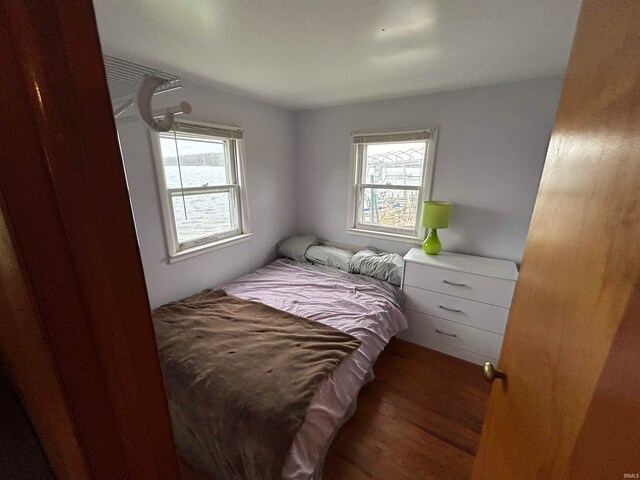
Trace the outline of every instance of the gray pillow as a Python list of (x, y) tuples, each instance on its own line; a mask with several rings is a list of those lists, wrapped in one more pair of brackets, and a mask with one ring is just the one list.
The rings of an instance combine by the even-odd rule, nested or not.
[(310, 246), (318, 245), (318, 239), (313, 235), (293, 235), (277, 244), (277, 253), (278, 257), (284, 257), (301, 262), (306, 262), (305, 253)]
[(305, 255), (306, 259), (313, 263), (337, 268), (346, 272), (350, 272), (350, 261), (353, 255), (353, 252), (330, 246), (312, 246), (306, 251)]
[(350, 272), (370, 276), (378, 279), (383, 280), (395, 285), (400, 286), (402, 277), (403, 267), (403, 260), (400, 255), (393, 253), (380, 252), (372, 248), (366, 248), (354, 254), (350, 262)]

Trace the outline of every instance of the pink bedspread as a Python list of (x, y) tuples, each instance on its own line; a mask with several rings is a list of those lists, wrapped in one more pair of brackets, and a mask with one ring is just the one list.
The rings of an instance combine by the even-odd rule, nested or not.
[(377, 286), (353, 281), (310, 269), (290, 261), (281, 259), (252, 273), (243, 276), (220, 287), (230, 294), (247, 299), (260, 301), (276, 308), (326, 324), (355, 336), (362, 342), (361, 347), (346, 359), (341, 364), (321, 385), (312, 400), (304, 422), (295, 437), (283, 469), (283, 478), (289, 480), (305, 480), (311, 477), (323, 453), (324, 446), (339, 424), (364, 383), (369, 380), (368, 375), (375, 360), (392, 337), (407, 327), (407, 320), (399, 306), (392, 297)]

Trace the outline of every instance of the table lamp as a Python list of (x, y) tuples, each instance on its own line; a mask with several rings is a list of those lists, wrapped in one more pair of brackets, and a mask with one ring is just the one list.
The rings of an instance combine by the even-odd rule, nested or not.
[(431, 229), (428, 235), (422, 245), (424, 252), (431, 255), (435, 255), (439, 253), (441, 249), (441, 244), (437, 234), (437, 229), (442, 228), (447, 228), (450, 214), (451, 206), (451, 202), (435, 201), (426, 201), (423, 203), (422, 218), (422, 225), (427, 228)]

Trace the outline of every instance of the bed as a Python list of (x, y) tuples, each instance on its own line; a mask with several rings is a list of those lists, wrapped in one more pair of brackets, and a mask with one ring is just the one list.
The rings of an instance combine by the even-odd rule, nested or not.
[[(321, 479), (323, 462), (331, 441), (340, 427), (354, 413), (357, 394), (362, 386), (373, 378), (372, 367), (378, 356), (392, 337), (407, 327), (407, 321), (402, 311), (402, 299), (400, 290), (389, 283), (366, 276), (347, 273), (335, 268), (298, 262), (282, 258), (264, 267), (221, 286), (228, 294), (243, 299), (260, 302), (283, 311), (318, 322), (349, 334), (359, 340), (360, 346), (347, 357), (320, 383), (311, 399), (303, 422), (294, 437), (282, 468), (282, 478), (289, 480)], [(177, 410), (182, 407), (173, 404), (171, 390), (175, 387), (163, 364), (175, 437), (179, 453), (197, 469), (212, 472), (207, 456), (207, 444), (218, 440), (199, 437), (181, 422)], [(162, 342), (158, 343), (162, 359)]]

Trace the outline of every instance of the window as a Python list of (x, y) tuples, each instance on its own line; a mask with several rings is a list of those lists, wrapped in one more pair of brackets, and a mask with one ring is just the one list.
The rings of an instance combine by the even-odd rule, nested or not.
[(352, 233), (393, 239), (410, 242), (420, 242), (425, 233), (420, 223), (421, 203), (430, 198), (430, 194), (437, 129), (432, 127), (426, 129), (396, 132), (356, 133), (353, 137), (348, 231)]
[(242, 145), (243, 131), (234, 127), (223, 127), (192, 122), (175, 122), (175, 131), (161, 133), (151, 132), (154, 148), (167, 241), (170, 258), (179, 258), (191, 253), (198, 253), (248, 238), (249, 227), (247, 209), (247, 200), (244, 176)]

